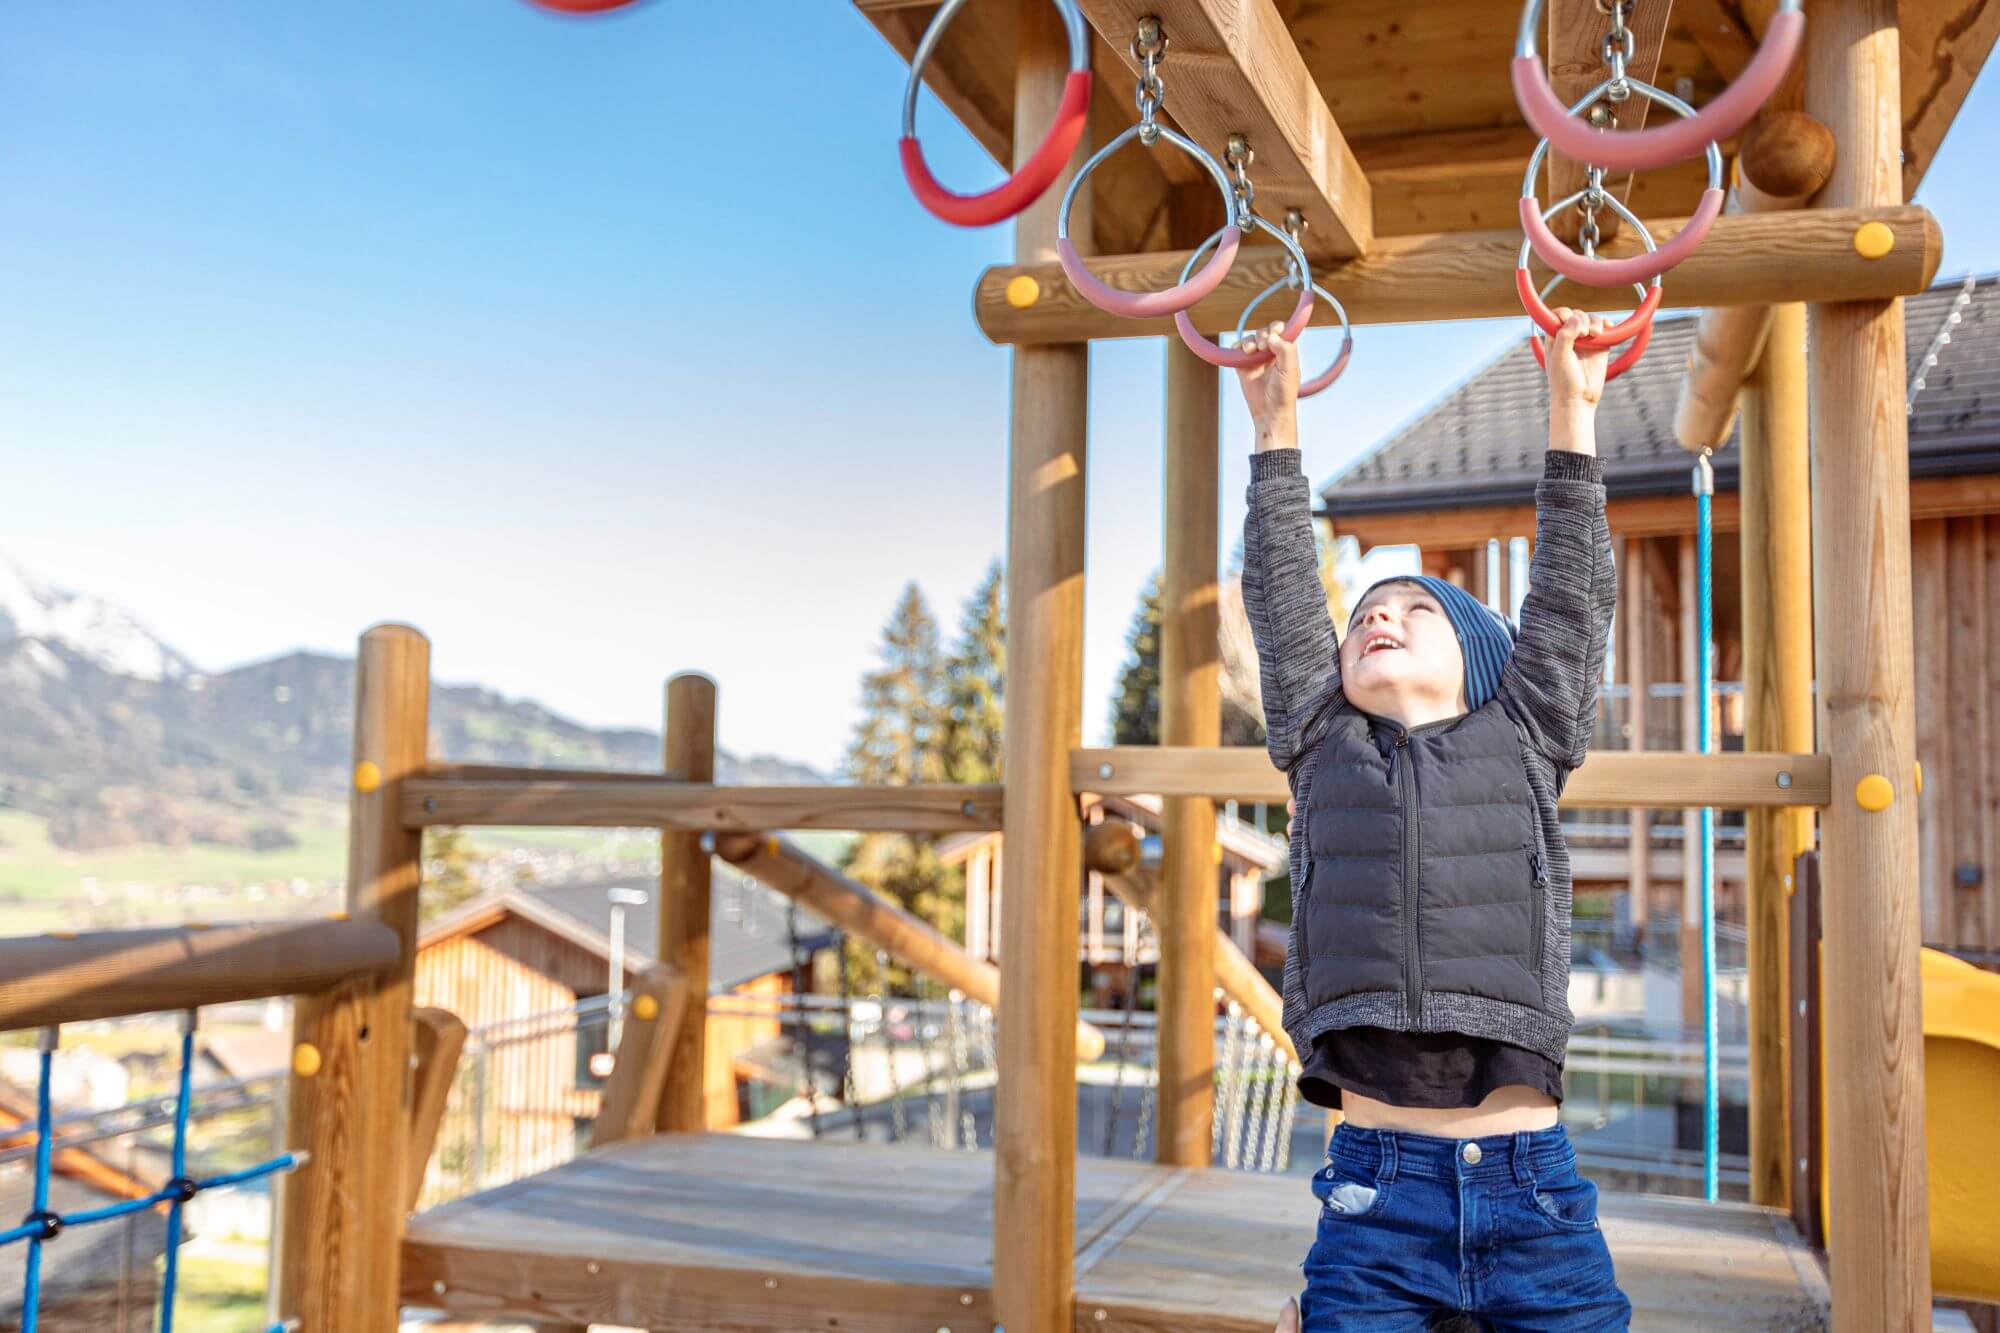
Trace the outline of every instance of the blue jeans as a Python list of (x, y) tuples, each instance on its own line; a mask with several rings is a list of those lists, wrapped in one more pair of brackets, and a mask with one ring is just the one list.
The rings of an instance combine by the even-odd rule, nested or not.
[(1303, 1333), (1417, 1333), (1460, 1313), (1478, 1315), (1494, 1333), (1591, 1333), (1628, 1328), (1632, 1306), (1616, 1284), (1610, 1253), (1597, 1223), (1597, 1187), (1577, 1173), (1575, 1152), (1563, 1127), (1462, 1140), (1405, 1132), (1354, 1128), (1342, 1123), (1335, 1131), (1327, 1161), (1312, 1181), (1322, 1208), (1315, 1241), (1303, 1265), (1306, 1284), (1300, 1303)]

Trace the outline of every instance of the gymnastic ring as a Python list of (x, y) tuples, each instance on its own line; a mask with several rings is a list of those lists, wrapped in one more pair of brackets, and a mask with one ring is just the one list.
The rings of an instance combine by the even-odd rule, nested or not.
[[(1782, 0), (1754, 57), (1731, 85), (1698, 112), (1666, 125), (1627, 131), (1597, 129), (1567, 111), (1551, 90), (1536, 44), (1544, 0), (1525, 0), (1510, 73), (1516, 100), (1529, 126), (1574, 160), (1620, 169), (1653, 169), (1693, 156), (1705, 143), (1724, 141), (1748, 123), (1782, 82), (1800, 44), (1805, 22), (1801, 0)], [(1650, 96), (1660, 92), (1641, 81), (1627, 78), (1628, 86)]]
[[(1643, 322), (1626, 347), (1607, 368), (1605, 382), (1609, 384), (1639, 361), (1649, 344), (1654, 328), (1652, 313), (1657, 309), (1659, 288), (1656, 283), (1649, 291), (1643, 284), (1633, 283), (1641, 293)], [(1540, 335), (1531, 327), (1530, 334), (1531, 344), (1537, 363), (1547, 369), (1547, 352)], [(1537, 294), (1542, 301), (1564, 280), (1562, 275), (1556, 275)], [(1586, 340), (1580, 337), (1575, 345), (1584, 350), (1598, 350), (1585, 346)], [(1642, 318), (1636, 314), (1628, 323)]]
[(592, 15), (606, 13), (634, 4), (638, 0), (526, 0), (531, 4), (540, 9), (571, 16)]
[[(1184, 268), (1182, 280), (1172, 288), (1156, 292), (1131, 292), (1108, 285), (1089, 271), (1069, 236), (1069, 222), (1080, 187), (1103, 161), (1140, 135), (1144, 122), (1127, 127), (1089, 158), (1071, 180), (1058, 209), (1057, 252), (1063, 270), (1080, 295), (1102, 310), (1130, 318), (1149, 318), (1176, 315), (1209, 296), (1225, 278), (1237, 254), (1243, 233), (1233, 220), (1209, 239), (1217, 245), (1217, 253), (1201, 271), (1190, 276), (1193, 260)], [(1238, 211), (1229, 179), (1215, 159), (1193, 141), (1166, 125), (1156, 125), (1157, 137), (1182, 150), (1204, 167), (1217, 185), (1224, 201), (1224, 216), (1234, 219)]]
[[(1294, 342), (1309, 323), (1314, 303), (1315, 288), (1311, 280), (1308, 262), (1296, 238), (1252, 211), (1242, 215), (1250, 226), (1264, 231), (1281, 242), (1291, 252), (1293, 271), (1303, 276), (1299, 298), (1283, 329), (1283, 337)], [(1196, 355), (1209, 364), (1224, 368), (1249, 368), (1268, 364), (1276, 354), (1270, 351), (1246, 352), (1236, 348), (1225, 348), (1201, 335), (1186, 309), (1174, 313), (1175, 326), (1184, 344)], [(1205, 240), (1188, 258), (1181, 279), (1185, 285), (1189, 273), (1205, 251), (1222, 237), (1224, 231), (1218, 231)]]
[[(1340, 351), (1329, 367), (1318, 375), (1301, 383), (1297, 396), (1301, 399), (1312, 397), (1329, 387), (1340, 378), (1350, 361), (1354, 341), (1352, 325), (1342, 303), (1324, 287), (1315, 282), (1311, 287), (1318, 298), (1327, 301), (1336, 312), (1343, 334)], [(1235, 330), (1239, 341), (1245, 337), (1250, 318), (1262, 303), (1281, 290), (1297, 284), (1297, 274), (1290, 273), (1269, 285), (1250, 302), (1239, 317)]]
[[(1642, 300), (1635, 313), (1601, 334), (1579, 337), (1577, 345), (1581, 350), (1596, 351), (1619, 345), (1637, 336), (1650, 322), (1662, 299), (1659, 274), (1655, 274), (1648, 285), (1632, 284), (1642, 292)], [(1516, 282), (1517, 294), (1526, 312), (1545, 333), (1554, 335), (1561, 329), (1561, 322), (1548, 307), (1535, 286), (1529, 267), (1531, 241), (1524, 238), (1517, 254)], [(1623, 205), (1607, 194), (1607, 198), (1621, 216), (1630, 220), (1648, 252), (1658, 247), (1650, 233)], [(1542, 214), (1544, 220), (1576, 202), (1584, 192), (1579, 192), (1553, 205)]]
[(943, 221), (966, 227), (991, 225), (1019, 214), (1046, 191), (1066, 166), (1088, 124), (1092, 85), (1090, 28), (1073, 0), (1052, 0), (1063, 19), (1068, 39), (1070, 65), (1052, 125), (1038, 148), (1002, 184), (980, 194), (962, 195), (943, 188), (931, 173), (916, 135), (915, 120), (922, 75), (949, 24), (967, 0), (946, 0), (933, 16), (913, 54), (904, 98), (899, 156), (907, 182), (921, 205)]
[[(1519, 211), (1522, 228), (1535, 254), (1559, 274), (1587, 285), (1607, 287), (1653, 279), (1685, 260), (1703, 240), (1724, 207), (1723, 162), (1719, 147), (1713, 140), (1707, 144), (1708, 184), (1697, 208), (1679, 232), (1663, 245), (1648, 246), (1644, 253), (1616, 260), (1581, 254), (1567, 246), (1547, 226), (1546, 218), (1558, 210), (1544, 212), (1535, 193), (1536, 177), (1551, 145), (1544, 137), (1531, 156), (1523, 180)], [(1634, 89), (1685, 117), (1694, 114), (1686, 102), (1640, 83)], [(1651, 236), (1644, 224), (1617, 198), (1605, 191), (1603, 199), (1643, 236)], [(1607, 79), (1576, 105), (1581, 112), (1611, 89)], [(1587, 189), (1569, 197), (1561, 207), (1585, 197)]]

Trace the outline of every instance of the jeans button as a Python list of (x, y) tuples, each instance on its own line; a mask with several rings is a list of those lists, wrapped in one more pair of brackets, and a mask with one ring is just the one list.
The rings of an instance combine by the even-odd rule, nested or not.
[(1469, 1165), (1475, 1165), (1479, 1163), (1482, 1157), (1482, 1152), (1476, 1143), (1466, 1142), (1461, 1151), (1462, 1160)]

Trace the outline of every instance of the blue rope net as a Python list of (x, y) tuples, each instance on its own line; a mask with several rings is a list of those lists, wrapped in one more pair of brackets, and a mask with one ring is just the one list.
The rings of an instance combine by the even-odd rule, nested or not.
[[(202, 1191), (249, 1182), (301, 1166), (307, 1155), (287, 1152), (247, 1169), (199, 1178), (190, 1177), (187, 1167), (187, 1135), (190, 1118), (195, 1014), (189, 1010), (182, 1027), (178, 1089), (175, 1101), (170, 1180), (148, 1196), (66, 1214), (49, 1207), (53, 1156), (52, 1065), (60, 1028), (46, 1028), (41, 1037), (35, 1129), (35, 1149), (31, 1211), (18, 1226), (0, 1231), (0, 1247), (20, 1243), (27, 1245), (20, 1333), (36, 1333), (39, 1316), (43, 1246), (69, 1228), (105, 1222), (167, 1204), (167, 1233), (161, 1294), (160, 1333), (173, 1332), (178, 1278), (178, 1259), (185, 1205)], [(290, 1333), (298, 1327), (293, 1320), (272, 1325), (267, 1333)]]

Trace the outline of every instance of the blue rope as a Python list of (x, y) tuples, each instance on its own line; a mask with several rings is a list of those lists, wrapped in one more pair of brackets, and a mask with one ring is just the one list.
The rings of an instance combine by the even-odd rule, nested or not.
[[(1704, 1062), (1703, 1173), (1705, 1199), (1718, 1200), (1719, 1116), (1715, 934), (1714, 808), (1705, 805), (1699, 812), (1699, 851)], [(1713, 474), (1709, 456), (1704, 450), (1695, 468), (1694, 481), (1697, 515), (1697, 580), (1698, 636), (1696, 672), (1698, 747), (1702, 754), (1713, 753), (1712, 698), (1712, 506)]]
[[(147, 1197), (61, 1215), (49, 1207), (53, 1152), (52, 1063), (59, 1030), (48, 1028), (42, 1038), (38, 1087), (32, 1213), (18, 1226), (0, 1231), (0, 1247), (25, 1240), (28, 1244), (20, 1333), (35, 1333), (39, 1315), (41, 1246), (68, 1227), (106, 1221), (143, 1212), (164, 1203), (168, 1205), (167, 1239), (161, 1301), (160, 1333), (172, 1333), (184, 1207), (198, 1192), (253, 1181), (303, 1164), (304, 1154), (286, 1153), (245, 1169), (193, 1180), (187, 1173), (187, 1137), (191, 1114), (195, 1013), (189, 1010), (184, 1021), (172, 1148), (172, 1179)], [(294, 1333), (297, 1322), (289, 1320), (272, 1325), (266, 1333)]]

